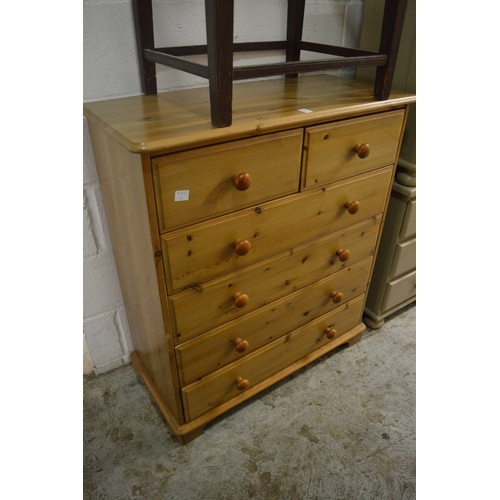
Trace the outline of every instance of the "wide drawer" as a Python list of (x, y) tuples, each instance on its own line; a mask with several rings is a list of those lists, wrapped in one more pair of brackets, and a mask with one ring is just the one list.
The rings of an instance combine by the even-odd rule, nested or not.
[[(298, 194), (222, 217), (163, 235), (162, 243), (165, 266), (167, 270), (167, 285), (170, 292), (197, 285), (205, 281), (241, 268), (300, 244), (330, 233), (338, 229), (360, 221), (383, 211), (392, 178), (392, 166), (306, 193)], [(246, 242), (250, 248), (246, 255), (237, 255), (235, 247), (241, 241)], [(351, 213), (347, 207), (352, 202), (359, 202), (359, 208)]]
[(202, 148), (187, 152), (163, 156), (152, 161), (159, 226), (161, 232), (181, 227), (193, 222), (197, 222), (298, 191), (302, 143), (302, 129), (269, 135), (259, 138), (242, 140), (222, 145)]
[(384, 297), (381, 307), (381, 311), (384, 312), (388, 311), (394, 307), (415, 296), (416, 296), (416, 270), (395, 280), (388, 282), (386, 286)]
[[(381, 217), (378, 215), (360, 223), (301, 246), (239, 271), (174, 294), (168, 298), (172, 313), (175, 343), (181, 343), (199, 334), (242, 316), (322, 278), (333, 274), (344, 268), (373, 255)], [(234, 299), (236, 293), (245, 294), (248, 298), (248, 303), (243, 307), (236, 307)]]
[(394, 256), (389, 276), (390, 279), (394, 278), (415, 268), (416, 266), (416, 238), (397, 244), (395, 249)]
[[(264, 347), (225, 367), (187, 386), (182, 389), (182, 397), (187, 422), (194, 419), (236, 396), (240, 393), (236, 384), (240, 378), (248, 382), (248, 388), (262, 381), (342, 335), (359, 324), (365, 295), (361, 295), (333, 311), (274, 341)], [(326, 336), (328, 329), (336, 331), (335, 336), (330, 339)]]
[(365, 291), (372, 262), (372, 257), (363, 261), (280, 299), (264, 307), (176, 347), (178, 366), (182, 385), (188, 384), (203, 376), (247, 355), (292, 330), (298, 328), (344, 304)]
[[(395, 163), (404, 116), (404, 110), (398, 110), (354, 119), (341, 121), (306, 129), (304, 141), (304, 169), (302, 179), (302, 189), (309, 189)], [(368, 152), (368, 156), (362, 158), (355, 152), (355, 148), (364, 144), (365, 151), (358, 150), (362, 157)]]

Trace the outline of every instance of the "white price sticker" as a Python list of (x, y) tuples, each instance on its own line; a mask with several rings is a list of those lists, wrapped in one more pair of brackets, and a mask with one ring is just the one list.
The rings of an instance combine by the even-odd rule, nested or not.
[(304, 108), (300, 109), (298, 109), (299, 112), (306, 113), (311, 113), (314, 111)]
[(178, 190), (180, 191), (175, 191), (174, 201), (185, 201), (189, 200), (189, 190)]

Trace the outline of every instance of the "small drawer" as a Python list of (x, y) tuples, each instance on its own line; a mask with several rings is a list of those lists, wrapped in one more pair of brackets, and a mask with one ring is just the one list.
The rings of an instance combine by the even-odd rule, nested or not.
[(344, 304), (355, 297), (365, 292), (372, 259), (369, 258), (320, 281), (284, 297), (238, 319), (180, 345), (176, 349), (178, 366), (182, 385), (188, 384), (203, 376), (247, 355), (294, 329), (298, 328)]
[(414, 271), (397, 279), (389, 282), (386, 286), (384, 297), (381, 308), (382, 313), (387, 311), (413, 297), (416, 296), (416, 271)]
[(411, 200), (413, 201), (408, 201), (403, 221), (401, 226), (400, 235), (401, 238), (406, 238), (412, 236), (416, 234), (416, 200)]
[(182, 389), (182, 396), (186, 417), (188, 422), (198, 417), (238, 395), (241, 391), (252, 387), (337, 338), (359, 324), (364, 300), (364, 294), (333, 311), (278, 339), (239, 360), (228, 365), (187, 386)]
[[(181, 343), (195, 336), (240, 317), (302, 288), (316, 281), (326, 277), (373, 255), (381, 217), (378, 215), (368, 220), (301, 246), (242, 270), (205, 283), (195, 288), (191, 288), (172, 295), (168, 298), (172, 317), (175, 343)], [(236, 307), (234, 297), (238, 293), (248, 296), (248, 302), (242, 307)]]
[(382, 212), (392, 180), (392, 167), (382, 169), (306, 193), (298, 194), (189, 227), (162, 235), (163, 255), (168, 278), (167, 285), (170, 293), (189, 287), (197, 287), (204, 282), (229, 272), (235, 271), (293, 247), (363, 220)]
[(389, 275), (390, 279), (394, 278), (411, 270), (416, 267), (416, 239), (415, 238), (396, 245), (393, 261)]
[(302, 180), (303, 191), (309, 189), (395, 163), (404, 116), (404, 110), (399, 110), (355, 119), (341, 121), (315, 127), (307, 128), (304, 140), (304, 168)]
[(192, 151), (164, 156), (152, 160), (155, 191), (160, 232), (177, 228), (259, 203), (277, 198), (298, 191), (302, 141), (302, 130), (294, 130), (210, 147), (200, 148)]

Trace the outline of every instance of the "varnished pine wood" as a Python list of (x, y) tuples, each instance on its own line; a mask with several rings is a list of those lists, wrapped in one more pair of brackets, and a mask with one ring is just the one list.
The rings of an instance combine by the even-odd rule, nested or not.
[[(298, 328), (346, 303), (357, 296), (365, 290), (372, 262), (370, 258), (270, 303), (208, 332), (176, 347), (181, 384), (185, 385), (246, 355), (257, 350), (293, 329)], [(240, 337), (245, 339), (249, 345), (243, 352), (237, 352), (232, 344)], [(344, 293), (338, 296), (338, 301), (334, 303), (330, 297), (332, 289), (343, 290)]]
[[(135, 96), (84, 104), (84, 114), (88, 119), (95, 122), (131, 151), (139, 153), (147, 152), (156, 154), (176, 151), (284, 130), (399, 108), (416, 101), (414, 95), (393, 90), (389, 101), (374, 100), (372, 85), (327, 75), (309, 75), (291, 79), (276, 79), (253, 82), (236, 83), (233, 87), (233, 125), (224, 129), (213, 128), (210, 122), (210, 112), (207, 104), (208, 88), (197, 88), (146, 96)], [(313, 112), (304, 114), (300, 109), (306, 109)]]
[[(207, 131), (197, 117), (197, 102), (189, 100), (183, 101), (187, 94), (176, 92), (174, 108), (183, 109), (182, 116), (164, 115), (160, 109), (164, 105), (157, 96), (152, 108), (141, 99), (130, 98), (135, 102), (100, 103), (86, 107), (86, 113), (90, 121), (110, 136), (109, 143), (113, 143), (120, 151), (113, 149), (106, 153), (106, 161), (121, 165), (111, 173), (118, 176), (110, 182), (121, 184), (123, 176), (134, 184), (134, 188), (129, 186), (127, 195), (112, 199), (111, 204), (117, 204), (125, 215), (122, 230), (134, 232), (136, 204), (139, 203), (138, 216), (149, 230), (149, 243), (138, 242), (129, 260), (142, 259), (146, 254), (139, 249), (148, 247), (151, 252), (149, 266), (130, 267), (126, 272), (129, 280), (126, 286), (134, 286), (133, 277), (145, 273), (147, 285), (152, 291), (156, 282), (156, 296), (150, 305), (132, 304), (142, 315), (153, 314), (141, 323), (147, 330), (157, 323), (153, 332), (133, 334), (138, 351), (145, 349), (150, 355), (144, 357), (138, 352), (133, 356), (141, 376), (150, 381), (148, 386), (179, 440), (186, 443), (201, 433), (207, 422), (342, 343), (352, 344), (358, 340), (364, 327), (359, 314), (349, 332), (339, 335), (332, 332), (338, 328), (334, 324), (322, 325), (321, 335), (324, 345), (294, 362), (272, 375), (259, 382), (248, 373), (235, 373), (231, 383), (236, 395), (198, 417), (182, 402), (180, 385), (186, 389), (196, 383), (196, 379), (184, 377), (200, 377), (204, 380), (223, 369), (266, 352), (272, 342), (280, 336), (285, 340), (294, 328), (304, 331), (320, 319), (321, 308), (308, 307), (305, 316), (299, 306), (307, 306), (321, 286), (328, 284), (324, 297), (331, 311), (343, 308), (345, 301), (366, 290), (366, 281), (356, 286), (354, 270), (362, 253), (367, 257), (376, 253), (379, 240), (376, 228), (370, 244), (357, 251), (357, 238), (347, 238), (350, 231), (361, 231), (359, 241), (366, 240), (364, 235), (372, 231), (371, 224), (377, 228), (384, 215), (388, 198), (385, 179), (391, 179), (394, 169), (393, 165), (360, 175), (353, 171), (352, 176), (335, 183), (332, 172), (325, 174), (325, 185), (307, 192), (287, 195), (276, 194), (277, 200), (259, 202), (236, 213), (229, 213), (186, 228), (174, 230), (160, 237), (158, 213), (155, 206), (159, 194), (153, 190), (153, 178), (157, 186), (158, 176), (152, 173), (150, 161), (153, 155), (160, 156), (223, 142), (222, 149), (230, 142), (255, 136), (265, 145), (267, 132), (282, 132), (309, 126), (316, 127), (324, 121), (365, 116), (374, 112), (390, 112), (403, 108), (403, 127), (406, 116), (406, 105), (415, 98), (404, 94), (383, 103), (364, 102), (363, 88), (355, 84), (347, 91), (346, 81), (340, 81), (340, 87), (345, 86), (344, 100), (320, 112), (304, 113), (296, 117), (287, 114), (287, 100), (295, 106), (302, 102), (304, 109), (310, 109), (309, 103), (318, 102), (319, 106), (329, 99), (329, 89), (319, 83), (333, 80), (307, 77), (308, 87), (301, 84), (307, 80), (300, 78), (291, 86), (268, 82), (279, 98), (268, 111), (262, 111), (255, 122), (253, 114), (268, 96), (262, 94), (263, 86), (259, 86), (259, 95), (252, 96), (251, 83), (243, 100), (236, 99), (238, 105), (248, 109), (236, 119), (241, 120), (228, 129)], [(239, 222), (251, 211), (262, 220), (270, 209), (275, 213), (282, 211), (276, 218), (276, 224), (264, 227), (264, 239), (258, 229), (252, 226), (253, 232), (243, 235), (239, 233), (244, 226), (235, 223), (234, 229), (238, 228), (238, 234), (229, 234), (227, 246), (234, 254), (228, 259), (230, 266), (207, 277), (188, 282), (186, 289), (173, 293), (171, 278), (177, 265), (164, 242), (174, 240), (185, 232), (186, 242), (193, 246), (184, 249), (193, 257), (203, 248), (209, 252), (220, 226), (230, 220)], [(241, 310), (232, 305), (233, 311), (243, 311), (240, 316), (228, 316), (215, 326), (200, 317), (199, 326), (195, 322), (192, 334), (183, 319), (188, 313), (177, 314), (184, 308), (183, 296), (188, 300), (191, 293), (201, 297), (214, 286), (223, 291), (222, 284), (232, 296), (237, 292), (248, 295), (250, 300)], [(210, 353), (220, 337), (221, 346), (232, 353), (217, 360), (204, 361), (202, 350), (194, 356), (202, 372), (189, 372), (190, 362), (186, 356), (190, 349), (199, 348), (206, 341), (205, 353)], [(260, 304), (258, 296), (267, 295), (268, 287), (263, 282), (252, 291), (235, 285), (258, 277), (258, 269), (276, 278), (276, 285), (270, 285), (268, 303)], [(140, 161), (127, 159), (118, 143), (131, 145), (126, 136), (133, 130), (140, 140), (135, 151), (141, 151)], [(320, 264), (327, 257), (312, 250), (329, 244), (332, 235), (324, 235), (336, 228), (342, 234), (341, 241), (329, 246), (328, 263)], [(296, 312), (301, 313), (300, 321), (289, 323), (292, 317), (285, 308), (296, 295), (303, 295)], [(253, 176), (249, 189), (239, 192), (233, 183), (234, 176), (247, 171), (243, 168), (232, 172), (227, 177), (227, 185), (238, 195), (249, 193), (255, 188)], [(245, 256), (235, 256), (233, 244), (239, 238), (251, 242), (251, 251)], [(350, 276), (347, 288), (338, 286), (340, 281), (329, 282), (329, 275), (338, 269)], [(266, 330), (257, 323), (263, 320), (270, 325), (267, 340), (263, 338), (260, 345), (251, 336), (253, 330)], [(320, 204), (306, 206), (303, 200), (325, 199), (337, 188), (342, 188), (331, 199), (326, 208)], [(374, 153), (372, 142), (358, 140), (351, 148), (351, 154), (357, 156), (353, 149), (358, 144), (370, 144), (370, 153), (362, 162), (370, 161)], [(352, 253), (348, 268), (346, 262), (342, 263), (338, 251), (347, 249)], [(192, 316), (204, 313), (206, 307), (194, 299)], [(360, 201), (357, 212), (350, 214), (344, 205), (350, 201)], [(197, 230), (203, 226), (207, 231), (205, 244), (199, 241), (200, 233), (191, 233), (191, 229)], [(275, 311), (271, 313), (276, 319), (281, 314), (284, 320), (273, 323), (265, 316), (276, 306), (281, 312)], [(331, 291), (344, 294), (339, 307), (332, 302)], [(235, 382), (240, 377), (250, 385), (239, 393)], [(137, 115), (119, 116), (123, 111), (128, 112), (136, 106), (142, 110)], [(370, 280), (373, 266), (367, 263), (363, 280)], [(133, 237), (148, 241), (148, 235), (139, 231)], [(308, 262), (314, 262), (310, 276), (300, 277), (307, 272)], [(381, 202), (367, 201), (377, 192)], [(285, 227), (291, 220), (298, 223), (299, 228)], [(196, 178), (203, 169), (202, 163), (194, 169)], [(140, 285), (134, 293), (136, 298), (144, 292)], [(158, 133), (158, 140), (149, 141), (151, 133)], [(233, 267), (234, 261), (246, 259), (244, 263)], [(364, 305), (364, 295), (358, 295), (359, 304)], [(287, 261), (289, 268), (274, 264)], [(400, 137), (396, 142), (396, 159), (400, 144)], [(130, 175), (127, 169), (136, 169), (140, 172)], [(98, 153), (95, 161), (103, 162), (102, 155)], [(361, 186), (359, 192), (350, 190), (354, 186)], [(115, 127), (110, 124), (116, 118), (119, 124)], [(314, 209), (318, 212), (309, 211), (303, 218), (302, 212)], [(151, 276), (150, 265), (157, 271)], [(338, 87), (335, 92), (338, 97), (342, 95)], [(270, 228), (277, 229), (271, 238)], [(100, 150), (99, 140), (93, 140)], [(177, 353), (174, 357), (174, 337)], [(115, 223), (115, 215), (108, 219)], [(257, 371), (261, 369), (261, 363), (257, 363)], [(290, 272), (294, 261), (294, 274)], [(270, 191), (267, 200), (274, 196)], [(201, 214), (194, 222), (200, 222)], [(201, 402), (197, 399), (193, 408)], [(105, 207), (107, 212), (114, 208)], [(119, 246), (124, 242), (117, 239)], [(343, 189), (349, 186), (349, 193)], [(186, 335), (179, 333), (186, 330)]]
[(363, 323), (360, 323), (347, 332), (282, 370), (260, 383), (254, 385), (230, 400), (211, 410), (201, 416), (185, 424), (179, 425), (173, 417), (169, 410), (164, 403), (156, 388), (149, 378), (147, 373), (143, 368), (139, 358), (132, 353), (131, 358), (138, 373), (150, 391), (170, 427), (174, 434), (181, 444), (185, 444), (195, 438), (202, 434), (207, 423), (266, 389), (312, 362), (340, 346), (344, 345), (351, 346), (359, 342), (366, 327)]
[(187, 418), (191, 420), (200, 416), (237, 395), (238, 391), (234, 381), (240, 377), (249, 381), (249, 387), (266, 379), (311, 353), (330, 341), (324, 333), (326, 327), (334, 328), (342, 334), (353, 328), (359, 323), (364, 297), (360, 296), (347, 304), (297, 330), (292, 331), (284, 337), (272, 342), (255, 352), (183, 388), (182, 395)]
[(132, 154), (90, 122), (89, 127), (103, 201), (109, 226), (110, 237), (130, 328), (137, 354), (168, 408), (179, 422), (183, 422), (183, 414), (179, 395), (177, 371), (171, 335), (166, 337), (164, 319), (157, 278), (157, 267), (162, 275), (162, 263), (155, 262), (150, 229), (150, 217), (147, 198), (152, 196), (152, 192), (145, 191), (145, 179), (141, 157)]
[[(343, 121), (307, 128), (305, 132), (304, 143), (304, 166), (302, 178), (302, 185), (305, 189), (309, 189), (379, 168), (386, 165), (395, 164), (404, 115), (404, 109), (392, 112), (372, 115), (366, 117)], [(354, 148), (369, 142), (368, 155), (361, 159)]]
[[(392, 180), (392, 166), (364, 176), (360, 176), (322, 188), (264, 204), (187, 228), (162, 235), (163, 253), (168, 260), (170, 271), (169, 289), (175, 291), (207, 280), (245, 266), (299, 244), (321, 236), (328, 232), (359, 221), (381, 212)], [(235, 254), (232, 244), (238, 238), (251, 240), (252, 250), (247, 255), (240, 257)], [(360, 199), (360, 208), (355, 214), (351, 214), (343, 207), (347, 200)]]
[[(300, 169), (303, 130), (299, 129), (257, 138), (248, 139), (171, 155), (162, 156), (153, 160), (153, 168), (160, 226), (160, 233), (204, 220), (271, 199), (297, 192)], [(237, 190), (233, 184), (233, 176), (246, 171), (253, 181), (253, 186), (243, 191)], [(177, 202), (175, 195), (178, 190), (188, 191), (189, 195), (187, 200)]]
[[(188, 289), (170, 296), (169, 301), (172, 308), (172, 316), (176, 318), (175, 343), (181, 343), (203, 332), (240, 317), (321, 279), (327, 277), (372, 255), (377, 238), (381, 217), (379, 215), (367, 220), (292, 249), (276, 256), (222, 277), (202, 284), (198, 287)], [(235, 289), (245, 290), (251, 297), (257, 297), (243, 309), (235, 308), (231, 299)], [(349, 262), (342, 262), (337, 255), (339, 247), (343, 247), (347, 242), (350, 246), (351, 256)]]

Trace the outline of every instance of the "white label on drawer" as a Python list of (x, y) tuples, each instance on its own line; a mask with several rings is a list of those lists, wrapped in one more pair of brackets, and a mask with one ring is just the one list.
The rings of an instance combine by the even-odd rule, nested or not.
[(313, 111), (308, 109), (302, 108), (303, 109), (298, 109), (299, 112), (306, 113), (312, 113)]
[(174, 201), (185, 201), (189, 200), (189, 190), (178, 190), (180, 191), (175, 191), (175, 194)]

